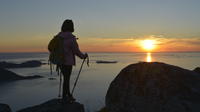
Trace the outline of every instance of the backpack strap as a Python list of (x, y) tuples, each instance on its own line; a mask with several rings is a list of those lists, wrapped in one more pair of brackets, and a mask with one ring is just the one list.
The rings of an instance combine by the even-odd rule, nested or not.
[(50, 61), (50, 73), (52, 76), (52, 63)]
[(49, 66), (50, 64), (50, 73), (52, 76), (52, 64), (49, 58), (48, 63)]
[(60, 65), (56, 65), (56, 70), (59, 77), (60, 74), (60, 70), (61, 72)]
[(87, 65), (89, 68), (89, 55), (87, 58)]

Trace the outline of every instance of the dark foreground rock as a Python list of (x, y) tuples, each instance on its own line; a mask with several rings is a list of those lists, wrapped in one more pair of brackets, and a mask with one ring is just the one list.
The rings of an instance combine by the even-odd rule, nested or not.
[(42, 64), (42, 62), (35, 60), (31, 60), (33, 61), (27, 61), (20, 64), (5, 62), (6, 61), (0, 62), (0, 68), (20, 68), (33, 67), (40, 67)]
[(31, 107), (17, 111), (18, 112), (84, 112), (84, 106), (82, 104), (75, 102), (71, 104), (63, 104), (62, 105), (61, 100), (57, 99), (53, 99), (51, 100), (46, 102), (42, 104)]
[(15, 73), (11, 71), (7, 70), (3, 68), (0, 68), (0, 83), (3, 82), (13, 81), (17, 80), (32, 79), (38, 78), (42, 78), (43, 77), (38, 75), (30, 76), (22, 76), (18, 75)]
[(110, 112), (200, 112), (200, 75), (195, 72), (188, 70), (175, 66), (157, 62), (148, 63), (144, 62), (140, 62), (142, 63), (132, 64), (124, 68), (111, 83), (106, 96), (106, 109)]
[(10, 108), (7, 104), (1, 104), (0, 102), (0, 112), (12, 112)]
[(200, 74), (200, 67), (198, 67), (193, 70), (193, 71), (199, 74)]

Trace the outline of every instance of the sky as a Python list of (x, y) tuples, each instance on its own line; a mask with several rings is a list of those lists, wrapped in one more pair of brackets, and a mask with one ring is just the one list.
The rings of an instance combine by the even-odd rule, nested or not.
[(155, 46), (154, 52), (171, 52), (200, 51), (200, 9), (200, 0), (0, 0), (0, 52), (47, 52), (47, 47), (48, 43), (59, 31), (62, 24), (65, 19), (70, 19), (74, 20), (75, 30), (74, 34), (80, 39), (78, 41), (80, 49), (85, 52), (141, 52), (145, 51), (141, 46), (141, 41), (147, 39), (155, 40)]

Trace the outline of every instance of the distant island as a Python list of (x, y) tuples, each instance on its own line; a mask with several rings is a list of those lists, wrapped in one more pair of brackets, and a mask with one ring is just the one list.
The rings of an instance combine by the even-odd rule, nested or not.
[(101, 60), (97, 60), (96, 63), (98, 64), (102, 64), (102, 63), (106, 64), (117, 63), (119, 61), (109, 61)]
[(30, 76), (21, 76), (13, 72), (3, 68), (0, 68), (0, 83), (10, 82), (13, 81), (19, 80), (32, 79), (41, 78), (43, 77), (38, 75)]
[(38, 75), (30, 76), (21, 76), (11, 71), (10, 71), (6, 69), (13, 68), (23, 68), (34, 67), (38, 67), (42, 65), (43, 64), (39, 61), (35, 60), (30, 60), (32, 61), (27, 61), (20, 64), (5, 62), (6, 61), (0, 62), (0, 83), (3, 83), (13, 81), (19, 80), (30, 79), (42, 78), (43, 77)]
[(30, 60), (32, 61), (27, 61), (19, 64), (7, 62), (5, 61), (0, 62), (0, 68), (21, 68), (34, 67), (40, 67), (43, 63), (41, 61), (35, 60)]

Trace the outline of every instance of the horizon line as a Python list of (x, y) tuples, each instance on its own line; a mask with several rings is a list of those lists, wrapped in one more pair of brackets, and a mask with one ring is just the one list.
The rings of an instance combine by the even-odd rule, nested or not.
[[(128, 52), (130, 51), (124, 52), (119, 52), (121, 51), (117, 52), (105, 51), (106, 52), (100, 51), (101, 52), (91, 51), (87, 51), (89, 52), (85, 51), (88, 53), (200, 53), (200, 51), (167, 51), (153, 52), (147, 52), (149, 51), (145, 52), (146, 51), (142, 52)], [(42, 51), (44, 52), (39, 51), (35, 51), (31, 52), (28, 51), (26, 52), (27, 51), (23, 52), (18, 51), (20, 52), (0, 52), (1, 53), (50, 53), (47, 51)], [(84, 50), (83, 53), (85, 53), (85, 52)]]

